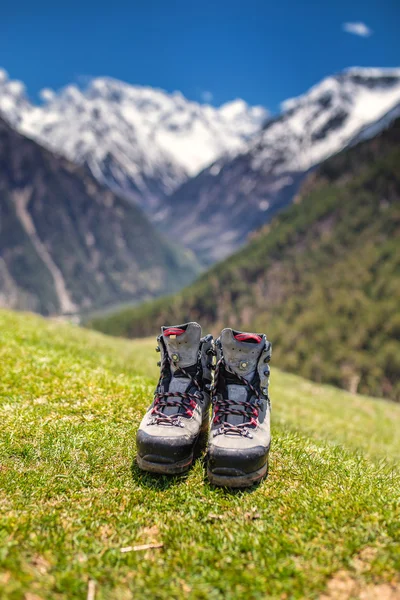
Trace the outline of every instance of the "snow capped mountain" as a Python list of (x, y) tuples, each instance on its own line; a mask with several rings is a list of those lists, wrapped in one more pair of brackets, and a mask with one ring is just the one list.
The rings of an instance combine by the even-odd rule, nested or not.
[(31, 106), (25, 94), (25, 87), (23, 83), (19, 81), (13, 81), (8, 79), (8, 75), (5, 70), (0, 68), (0, 113), (6, 116), (9, 121), (15, 126), (19, 126), (21, 122), (22, 117), (25, 113), (30, 111)]
[(109, 78), (94, 78), (83, 91), (73, 84), (56, 93), (48, 89), (42, 91), (43, 106), (33, 106), (26, 98), (23, 83), (9, 80), (3, 70), (0, 75), (0, 111), (8, 121), (26, 135), (79, 164), (86, 163), (98, 180), (134, 199), (148, 212), (153, 212), (165, 195), (172, 192), (189, 177), (194, 175), (223, 154), (237, 153), (265, 123), (268, 111), (261, 107), (251, 107), (241, 100), (236, 100), (217, 108), (188, 101), (179, 91), (171, 94), (153, 88), (134, 86)]
[(193, 249), (208, 264), (228, 255), (244, 242), (251, 231), (269, 220), (276, 211), (291, 202), (307, 172), (330, 156), (351, 144), (376, 134), (400, 113), (400, 69), (375, 69), (353, 68), (325, 79), (302, 96), (283, 102), (281, 115), (268, 121), (262, 131), (251, 140), (245, 152), (233, 157), (221, 157), (197, 176), (184, 184), (168, 199), (169, 210), (163, 214), (164, 223), (182, 243)]
[(400, 69), (378, 69), (352, 68), (338, 74), (328, 77), (301, 96), (284, 101), (280, 115), (267, 121), (267, 111), (261, 107), (250, 107), (242, 100), (236, 100), (218, 108), (189, 101), (178, 92), (170, 94), (153, 88), (134, 86), (109, 78), (95, 78), (83, 90), (72, 84), (57, 93), (49, 89), (42, 90), (43, 105), (36, 106), (28, 102), (22, 82), (9, 80), (5, 72), (0, 70), (0, 113), (21, 132), (78, 164), (87, 164), (97, 179), (119, 193), (131, 198), (144, 208), (152, 220), (202, 257), (204, 263), (211, 263), (228, 255), (244, 242), (251, 231), (269, 220), (274, 213), (293, 199), (303, 178), (308, 171), (345, 147), (380, 132), (400, 112)]
[[(400, 69), (374, 69), (352, 68), (340, 74), (326, 78), (303, 95), (297, 98), (287, 100), (282, 103), (282, 117), (272, 121), (264, 128), (263, 133), (255, 140), (254, 145), (258, 150), (252, 164), (254, 168), (269, 169), (272, 165), (275, 173), (289, 170), (304, 171), (345, 147), (366, 126), (380, 119), (400, 102)], [(276, 164), (277, 154), (285, 159)]]

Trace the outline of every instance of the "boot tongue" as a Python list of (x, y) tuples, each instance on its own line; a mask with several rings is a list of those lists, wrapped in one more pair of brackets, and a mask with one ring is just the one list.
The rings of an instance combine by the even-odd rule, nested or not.
[[(168, 391), (185, 393), (190, 382), (190, 379), (186, 377), (175, 377), (175, 373), (181, 368), (187, 369), (197, 364), (201, 335), (201, 326), (194, 322), (176, 326), (162, 327), (162, 335), (170, 362), (171, 375), (172, 375)], [(163, 412), (168, 415), (176, 414), (180, 412), (180, 407), (167, 406)]]
[(226, 328), (221, 333), (221, 342), (224, 359), (229, 368), (237, 374), (251, 381), (254, 376), (259, 358), (264, 348), (265, 344), (264, 336), (257, 334), (240, 332)]
[[(220, 338), (224, 360), (229, 369), (240, 377), (244, 377), (247, 381), (251, 382), (257, 369), (258, 362), (265, 345), (265, 340), (264, 336), (253, 333), (246, 333), (237, 331), (227, 328), (222, 331)], [(238, 383), (239, 384), (227, 384), (227, 390), (228, 398), (233, 401), (243, 402), (246, 401), (248, 394), (248, 388)], [(227, 415), (226, 421), (234, 425), (240, 424), (249, 419), (239, 415)], [(243, 410), (243, 406), (239, 404), (230, 407)]]
[(170, 360), (171, 368), (171, 373), (173, 374), (180, 368), (186, 368), (196, 364), (197, 362), (201, 336), (201, 327), (196, 323), (193, 322), (182, 325), (169, 327), (162, 327), (162, 334), (166, 349)]

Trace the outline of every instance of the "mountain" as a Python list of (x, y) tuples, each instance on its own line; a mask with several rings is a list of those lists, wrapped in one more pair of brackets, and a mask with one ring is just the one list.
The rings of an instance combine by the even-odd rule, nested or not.
[(126, 301), (138, 301), (176, 289), (189, 282), (197, 271), (195, 261), (162, 237), (137, 207), (101, 186), (88, 170), (57, 156), (16, 132), (4, 121), (0, 120), (0, 306), (35, 311), (45, 314), (71, 313)]
[(281, 114), (267, 121), (267, 111), (261, 107), (250, 107), (240, 99), (217, 108), (188, 101), (178, 92), (171, 94), (153, 88), (134, 86), (106, 77), (92, 79), (83, 90), (71, 84), (57, 93), (42, 89), (43, 105), (35, 106), (28, 100), (22, 82), (9, 80), (5, 72), (0, 72), (0, 113), (19, 131), (79, 165), (86, 165), (99, 182), (139, 205), (161, 232), (166, 232), (194, 252), (203, 265), (209, 265), (230, 255), (246, 242), (248, 236), (294, 199), (305, 176), (328, 157), (361, 140), (374, 135), (400, 114), (400, 69), (352, 68), (323, 80), (302, 96), (283, 102)]
[(274, 364), (319, 382), (328, 382), (347, 389), (400, 400), (400, 319), (399, 314), (400, 286), (400, 123), (399, 118), (384, 132), (328, 159), (306, 179), (294, 203), (261, 229), (252, 241), (240, 251), (214, 267), (178, 295), (117, 313), (107, 318), (94, 320), (91, 325), (102, 331), (130, 337), (152, 334), (162, 325), (198, 320), (206, 331), (209, 327), (216, 333), (224, 326), (266, 332), (274, 347)]
[(237, 152), (261, 128), (267, 117), (267, 111), (261, 107), (250, 107), (240, 99), (217, 108), (188, 101), (179, 91), (172, 94), (148, 87), (133, 86), (111, 78), (94, 78), (83, 91), (74, 85), (69, 85), (56, 94), (50, 90), (42, 90), (44, 105), (34, 106), (28, 101), (22, 82), (9, 80), (3, 70), (0, 74), (0, 113), (21, 132), (78, 164), (87, 164), (95, 177), (115, 191), (134, 200), (153, 217), (162, 204), (165, 196), (173, 192), (183, 181), (196, 174), (222, 154)]
[(209, 264), (226, 257), (244, 243), (251, 231), (270, 220), (274, 214), (292, 201), (307, 173), (327, 158), (352, 144), (375, 134), (400, 114), (400, 69), (375, 69), (354, 68), (325, 79), (302, 96), (283, 102), (282, 114), (266, 123), (261, 133), (255, 136), (248, 145), (247, 151), (234, 157), (221, 157), (195, 177), (187, 181), (168, 199), (163, 226), (170, 231), (184, 244), (194, 250), (204, 263)]

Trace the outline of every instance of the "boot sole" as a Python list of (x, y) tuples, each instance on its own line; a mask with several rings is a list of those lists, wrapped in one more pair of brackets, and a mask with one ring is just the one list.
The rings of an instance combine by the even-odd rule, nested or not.
[(155, 455), (147, 455), (143, 457), (137, 454), (136, 461), (140, 469), (152, 473), (168, 475), (175, 475), (183, 473), (189, 470), (194, 460), (199, 457), (207, 445), (208, 433), (208, 420), (205, 427), (203, 426), (193, 446), (193, 452), (186, 458), (180, 461), (173, 463), (166, 463), (164, 457)]
[[(174, 475), (183, 473), (189, 469), (193, 462), (194, 456), (192, 455), (185, 460), (174, 463), (169, 463), (161, 462), (162, 458), (155, 455), (150, 455), (143, 458), (138, 454), (136, 458), (139, 468), (142, 470), (153, 473), (169, 475)], [(160, 460), (156, 461), (158, 457)]]
[(221, 487), (234, 488), (241, 488), (250, 487), (258, 483), (268, 475), (268, 468), (269, 464), (267, 459), (265, 464), (259, 469), (253, 472), (246, 474), (240, 474), (228, 473), (235, 470), (226, 468), (224, 473), (215, 473), (209, 467), (207, 470), (208, 481), (213, 485)]

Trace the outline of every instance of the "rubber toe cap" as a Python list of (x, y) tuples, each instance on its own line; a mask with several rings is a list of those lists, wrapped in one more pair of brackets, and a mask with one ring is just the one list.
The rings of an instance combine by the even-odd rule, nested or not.
[(158, 462), (172, 463), (181, 461), (188, 457), (192, 454), (194, 445), (196, 440), (196, 436), (178, 436), (170, 437), (166, 435), (154, 436), (156, 435), (150, 435), (143, 430), (139, 429), (136, 436), (138, 454), (143, 458), (150, 457), (157, 458)]
[(208, 455), (208, 464), (210, 469), (216, 473), (226, 474), (230, 472), (235, 475), (251, 473), (263, 467), (267, 461), (268, 457), (269, 447), (261, 446), (255, 446), (247, 448), (243, 448), (237, 449), (220, 447), (210, 445)]

